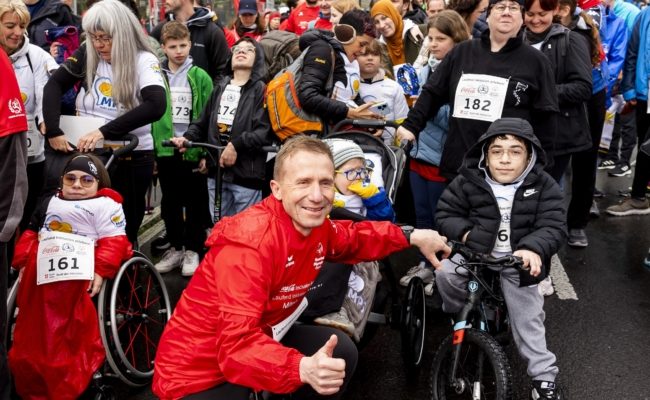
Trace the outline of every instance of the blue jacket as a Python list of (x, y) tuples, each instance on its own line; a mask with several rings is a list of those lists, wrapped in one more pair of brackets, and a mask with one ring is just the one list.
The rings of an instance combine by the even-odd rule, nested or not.
[(637, 18), (632, 35), (628, 43), (627, 52), (623, 72), (623, 79), (621, 83), (621, 90), (625, 100), (640, 99), (638, 100), (648, 101), (648, 80), (650, 76), (650, 7), (646, 7)]
[(613, 7), (613, 11), (616, 16), (624, 20), (628, 31), (628, 36), (632, 33), (635, 22), (640, 10), (636, 5), (629, 2), (620, 0), (616, 0)]
[(416, 145), (411, 148), (410, 155), (414, 159), (425, 162), (439, 167), (444, 146), (448, 133), (450, 108), (448, 104), (441, 107), (436, 115), (433, 119), (428, 120), (423, 131), (419, 134)]
[(388, 221), (395, 222), (395, 216), (393, 208), (388, 198), (384, 189), (380, 187), (378, 193), (366, 199), (361, 199), (367, 211), (366, 218), (372, 221)]
[(618, 79), (619, 75), (622, 70), (625, 59), (628, 37), (625, 21), (621, 18), (617, 17), (611, 9), (600, 6), (604, 11), (604, 15), (606, 15), (604, 27), (604, 32), (601, 31), (601, 39), (604, 51), (607, 56), (609, 75), (608, 92), (610, 98), (612, 94), (612, 90)]

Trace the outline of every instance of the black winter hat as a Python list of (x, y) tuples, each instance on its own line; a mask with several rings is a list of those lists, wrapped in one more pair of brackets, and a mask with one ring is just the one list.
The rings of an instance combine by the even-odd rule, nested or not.
[(518, 136), (529, 135), (534, 136), (534, 132), (532, 127), (528, 121), (520, 118), (501, 118), (493, 122), (488, 129), (485, 135), (487, 136), (511, 134)]

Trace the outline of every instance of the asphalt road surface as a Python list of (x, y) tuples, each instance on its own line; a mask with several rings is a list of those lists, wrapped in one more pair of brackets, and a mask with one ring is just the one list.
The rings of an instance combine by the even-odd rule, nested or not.
[[(643, 268), (642, 263), (650, 245), (650, 216), (610, 217), (603, 214), (600, 218), (593, 219), (588, 228), (589, 246), (585, 249), (573, 249), (566, 246), (559, 253), (559, 263), (552, 269), (557, 293), (547, 298), (545, 306), (548, 347), (557, 355), (560, 372), (559, 381), (564, 388), (565, 398), (574, 400), (593, 399), (599, 400), (650, 399), (650, 271)], [(357, 370), (345, 398), (350, 400), (373, 399), (427, 399), (428, 393), (429, 367), (435, 351), (443, 338), (451, 332), (451, 326), (447, 318), (431, 309), (427, 315), (427, 332), (425, 358), (419, 376), (412, 380), (407, 379), (401, 358), (399, 331), (383, 325), (361, 353)], [(525, 367), (511, 344), (506, 349), (513, 371), (515, 399), (527, 399), (529, 395), (529, 382)], [(599, 187), (607, 193), (606, 197), (598, 200), (601, 209), (622, 199), (617, 193), (631, 185), (631, 177), (609, 178), (599, 172)], [(164, 277), (175, 302), (188, 280), (180, 276), (180, 271), (172, 271)], [(147, 388), (135, 390), (119, 387), (120, 398), (135, 399), (149, 399), (154, 398)], [(412, 263), (412, 257), (402, 256), (399, 269), (405, 271)]]

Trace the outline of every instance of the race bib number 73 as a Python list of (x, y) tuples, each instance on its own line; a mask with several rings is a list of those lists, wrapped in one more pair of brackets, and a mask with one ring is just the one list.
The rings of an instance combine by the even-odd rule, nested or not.
[(83, 236), (61, 232), (45, 232), (40, 235), (37, 257), (37, 285), (68, 280), (92, 280), (94, 277), (94, 240)]
[(507, 92), (509, 79), (480, 74), (463, 74), (456, 89), (455, 95), (453, 117), (458, 118), (478, 120), (482, 121), (493, 122), (501, 117)]

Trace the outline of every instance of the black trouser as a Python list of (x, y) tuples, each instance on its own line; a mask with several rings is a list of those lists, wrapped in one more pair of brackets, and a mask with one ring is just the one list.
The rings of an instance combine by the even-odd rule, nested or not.
[[(346, 388), (350, 381), (356, 368), (358, 357), (358, 351), (351, 338), (338, 329), (323, 326), (303, 325), (294, 325), (280, 342), (285, 346), (296, 349), (302, 353), (310, 356), (320, 349), (327, 341), (332, 334), (338, 335), (338, 343), (334, 350), (333, 357), (345, 359), (346, 363), (345, 377), (343, 385), (337, 394), (330, 396), (319, 396), (309, 385), (305, 385), (287, 397), (292, 400), (313, 399), (325, 398), (330, 399), (342, 399)], [(183, 399), (192, 400), (248, 400), (252, 390), (235, 384), (226, 383), (213, 388), (186, 397)]]
[(593, 195), (596, 179), (598, 151), (602, 134), (606, 112), (605, 104), (606, 98), (606, 89), (594, 94), (587, 103), (589, 124), (592, 142), (592, 148), (571, 155), (572, 178), (571, 189), (571, 199), (568, 210), (567, 217), (568, 227), (571, 229), (582, 229), (586, 227), (589, 220), (589, 211), (593, 201)]
[[(641, 199), (645, 198), (648, 183), (650, 180), (650, 156), (642, 151), (638, 151), (636, 162), (631, 195), (633, 197)], [(650, 139), (650, 114), (647, 113), (647, 101), (638, 100), (636, 108), (636, 119), (637, 129), (638, 149), (645, 141)]]
[(27, 166), (28, 188), (28, 194), (24, 209), (23, 216), (19, 225), (21, 230), (24, 231), (28, 226), (32, 216), (38, 204), (37, 200), (38, 200), (43, 190), (45, 179), (45, 161), (29, 164)]
[[(162, 192), (161, 209), (161, 216), (165, 223), (167, 237), (171, 245), (177, 250), (181, 250), (185, 244), (187, 250), (191, 250), (200, 254), (205, 240), (205, 221), (209, 219), (207, 181), (206, 175), (191, 170), (198, 168), (198, 162), (183, 161), (181, 153), (175, 152), (174, 156), (157, 158), (158, 174)], [(185, 208), (185, 218), (183, 218), (183, 208)]]
[(616, 114), (614, 128), (612, 134), (612, 138), (606, 159), (613, 160), (619, 162), (623, 162), (629, 165), (633, 150), (637, 141), (636, 124), (635, 113), (631, 112), (624, 114)]
[(117, 164), (115, 170), (111, 175), (112, 187), (124, 197), (123, 205), (126, 221), (126, 231), (129, 241), (136, 243), (138, 231), (144, 217), (146, 192), (152, 180), (154, 167), (154, 155), (153, 151), (134, 151), (129, 156), (116, 160)]

